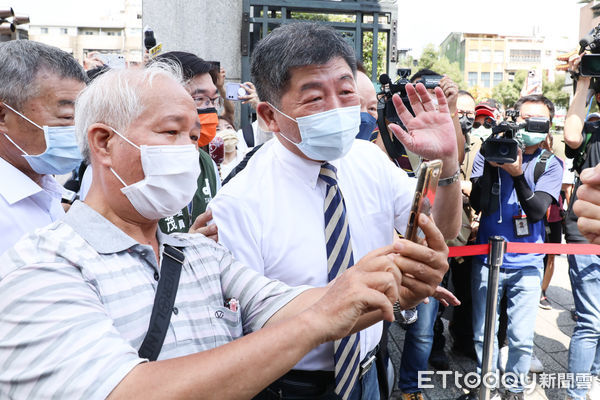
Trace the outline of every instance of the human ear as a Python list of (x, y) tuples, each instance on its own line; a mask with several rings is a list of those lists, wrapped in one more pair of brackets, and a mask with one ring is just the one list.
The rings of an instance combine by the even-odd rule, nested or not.
[(278, 123), (275, 119), (275, 115), (276, 111), (266, 102), (259, 102), (256, 108), (257, 113), (271, 132), (279, 132), (280, 130)]
[(100, 123), (94, 123), (88, 128), (87, 137), (91, 157), (96, 160), (102, 165), (109, 167), (112, 165), (111, 154), (112, 149), (110, 145), (110, 140), (115, 133), (107, 125)]

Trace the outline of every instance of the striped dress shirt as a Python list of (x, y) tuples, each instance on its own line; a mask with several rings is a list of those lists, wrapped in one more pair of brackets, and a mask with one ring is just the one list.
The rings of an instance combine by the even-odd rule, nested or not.
[[(77, 201), (63, 219), (26, 236), (0, 258), (0, 399), (104, 399), (137, 364), (147, 361), (136, 354), (147, 331), (160, 271), (151, 246), (140, 244), (85, 204)], [(214, 348), (232, 341), (246, 333), (260, 329), (273, 314), (307, 287), (291, 288), (277, 281), (265, 278), (233, 259), (229, 251), (201, 235), (178, 234), (165, 235), (158, 231), (157, 236), (162, 254), (163, 244), (184, 247), (185, 259), (171, 320), (159, 360), (182, 356)], [(241, 307), (236, 313), (223, 305), (230, 298), (238, 299)]]

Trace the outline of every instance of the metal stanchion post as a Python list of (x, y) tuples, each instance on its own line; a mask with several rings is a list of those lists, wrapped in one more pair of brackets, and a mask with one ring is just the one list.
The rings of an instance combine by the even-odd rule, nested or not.
[(489, 241), (490, 247), (488, 261), (489, 270), (488, 277), (484, 334), (483, 352), (481, 370), (481, 384), (479, 394), (480, 400), (490, 400), (490, 389), (484, 383), (484, 378), (488, 373), (492, 371), (492, 363), (494, 347), (498, 294), (499, 270), (503, 262), (503, 258), (506, 247), (506, 242), (504, 238), (497, 236), (490, 236)]

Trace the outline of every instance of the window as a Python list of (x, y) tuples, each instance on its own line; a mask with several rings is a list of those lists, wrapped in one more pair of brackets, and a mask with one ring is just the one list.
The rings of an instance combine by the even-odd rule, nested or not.
[(66, 28), (60, 28), (60, 30), (61, 34), (65, 34), (64, 35), (68, 34), (68, 29)]
[(491, 62), (491, 52), (489, 49), (485, 49), (481, 51), (481, 55), (480, 60), (482, 62), (488, 63)]
[(514, 49), (510, 49), (510, 62), (516, 62), (539, 63), (541, 58), (541, 50), (532, 50)]
[(503, 78), (503, 73), (501, 72), (494, 72), (493, 79), (494, 79), (493, 86), (497, 86), (498, 84), (502, 82)]
[(84, 31), (84, 35), (94, 35), (94, 32), (92, 31)]
[(478, 50), (469, 50), (468, 57), (468, 61), (471, 62), (478, 62), (479, 60), (479, 54)]
[(44, 34), (48, 34), (48, 28), (46, 27), (42, 27), (41, 29), (41, 33)]
[(482, 72), (481, 75), (481, 85), (484, 87), (490, 87), (490, 72)]
[(477, 86), (478, 74), (477, 72), (468, 72), (468, 83), (469, 87)]
[(116, 32), (113, 32), (109, 31), (105, 33), (109, 36), (116, 36)]
[(503, 63), (504, 61), (504, 51), (500, 50), (495, 50), (494, 53), (494, 57), (493, 59), (494, 63)]

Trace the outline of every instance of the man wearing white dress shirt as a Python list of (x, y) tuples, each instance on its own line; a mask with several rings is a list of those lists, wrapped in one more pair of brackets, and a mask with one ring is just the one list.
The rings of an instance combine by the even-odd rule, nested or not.
[[(416, 182), (391, 163), (378, 147), (368, 141), (354, 140), (360, 124), (360, 101), (355, 83), (356, 61), (353, 49), (332, 29), (314, 24), (305, 23), (280, 26), (259, 43), (253, 53), (252, 72), (260, 100), (257, 111), (277, 138), (264, 144), (249, 162), (246, 168), (225, 185), (210, 204), (223, 243), (238, 259), (267, 276), (294, 285), (305, 284), (325, 287), (332, 278), (328, 275), (329, 241), (326, 209), (330, 187), (338, 187), (342, 194), (351, 246), (350, 256), (357, 260), (371, 250), (393, 242), (395, 228), (404, 233)], [(456, 236), (460, 222), (460, 192), (455, 134), (447, 103), (440, 89), (435, 90), (441, 110), (436, 111), (423, 85), (407, 88), (416, 117), (412, 117), (396, 96), (394, 100), (398, 113), (408, 128), (408, 133), (393, 125), (389, 126), (408, 149), (428, 159), (442, 159), (444, 165), (433, 214), (437, 226), (447, 239)], [(337, 391), (337, 369), (333, 343), (321, 345), (300, 361), (291, 372), (273, 384), (258, 398), (378, 399), (377, 374), (370, 361), (381, 336), (381, 323), (360, 332), (360, 376), (349, 397)], [(404, 275), (402, 283), (406, 290), (414, 290), (422, 277)], [(326, 167), (337, 184), (324, 178)]]
[(79, 164), (81, 159), (72, 127), (75, 99), (85, 85), (85, 72), (73, 57), (60, 49), (28, 40), (18, 40), (0, 44), (0, 76), (2, 80), (0, 87), (0, 193), (0, 254), (12, 246), (23, 235), (56, 220), (64, 214), (61, 202), (63, 187), (50, 175), (68, 173)]

